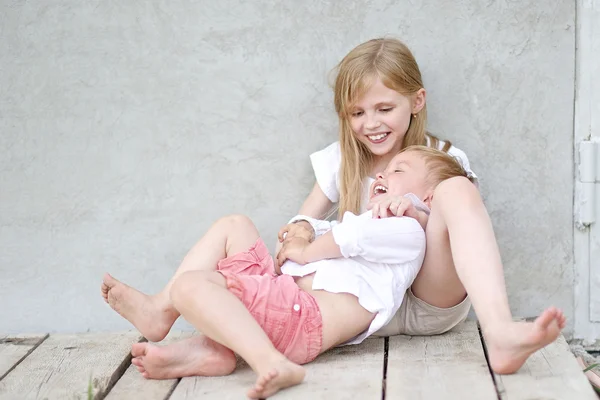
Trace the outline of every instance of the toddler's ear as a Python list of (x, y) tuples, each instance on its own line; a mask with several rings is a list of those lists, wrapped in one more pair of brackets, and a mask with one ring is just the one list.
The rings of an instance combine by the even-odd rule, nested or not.
[(429, 209), (431, 209), (431, 203), (433, 200), (434, 191), (431, 191), (424, 197), (422, 201), (426, 204)]

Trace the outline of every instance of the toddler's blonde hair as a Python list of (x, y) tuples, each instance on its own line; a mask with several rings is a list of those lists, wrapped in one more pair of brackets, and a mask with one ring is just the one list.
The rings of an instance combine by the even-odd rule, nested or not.
[(434, 188), (443, 181), (454, 177), (465, 177), (474, 183), (475, 180), (464, 168), (458, 159), (443, 151), (429, 147), (420, 145), (405, 147), (398, 154), (411, 152), (416, 154), (424, 160), (427, 170), (427, 184)]

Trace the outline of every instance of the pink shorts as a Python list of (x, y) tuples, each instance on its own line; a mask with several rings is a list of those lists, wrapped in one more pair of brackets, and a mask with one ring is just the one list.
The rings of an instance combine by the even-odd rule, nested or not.
[(313, 296), (299, 288), (291, 276), (283, 275), (275, 276), (273, 260), (261, 238), (248, 251), (236, 254), (220, 261), (217, 266), (217, 270), (226, 278), (228, 290), (237, 296), (246, 307), (268, 336), (276, 348), (290, 360), (298, 364), (308, 363), (316, 358), (320, 353), (322, 345), (322, 319), (319, 307)]

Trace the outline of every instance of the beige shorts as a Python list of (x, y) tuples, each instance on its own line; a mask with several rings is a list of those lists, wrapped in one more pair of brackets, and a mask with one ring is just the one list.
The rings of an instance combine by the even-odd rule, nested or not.
[(401, 306), (389, 323), (373, 334), (376, 336), (411, 335), (434, 335), (446, 332), (465, 320), (470, 309), (471, 303), (468, 296), (459, 304), (450, 308), (441, 308), (433, 306), (416, 297), (409, 288), (406, 292)]

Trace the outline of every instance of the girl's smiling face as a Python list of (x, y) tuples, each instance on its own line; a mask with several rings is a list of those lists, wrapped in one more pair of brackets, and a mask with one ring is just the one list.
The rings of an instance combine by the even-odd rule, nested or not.
[(404, 137), (409, 127), (412, 113), (420, 111), (425, 103), (425, 91), (422, 89), (409, 98), (385, 86), (378, 77), (363, 96), (359, 99), (351, 110), (349, 117), (350, 125), (358, 140), (364, 144), (376, 156), (384, 156), (390, 153), (395, 153), (401, 150)]

